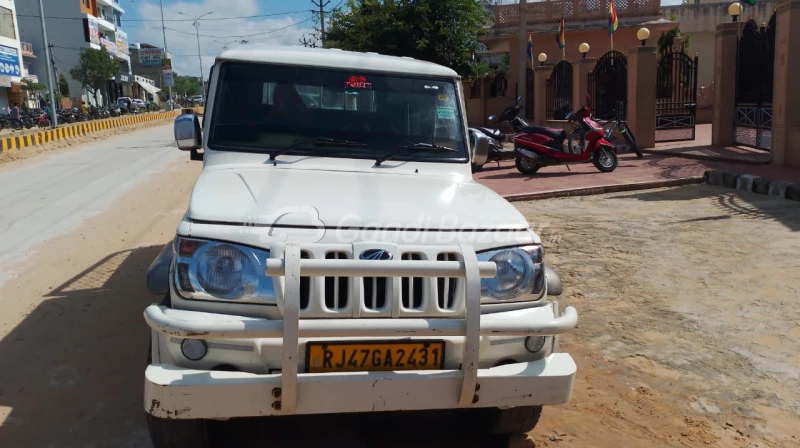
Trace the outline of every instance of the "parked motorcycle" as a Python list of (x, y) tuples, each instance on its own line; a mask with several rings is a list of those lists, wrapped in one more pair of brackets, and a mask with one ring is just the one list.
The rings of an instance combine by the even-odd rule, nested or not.
[(615, 146), (606, 140), (603, 128), (592, 119), (590, 110), (588, 104), (576, 111), (567, 115), (567, 119), (576, 124), (568, 140), (566, 130), (545, 127), (523, 126), (520, 134), (516, 135), (514, 139), (517, 156), (514, 162), (517, 168), (522, 174), (533, 175), (542, 167), (554, 165), (561, 165), (592, 162), (600, 172), (610, 172), (615, 170), (618, 164), (618, 160)]
[[(485, 163), (494, 162), (500, 163), (500, 161), (515, 159), (516, 155), (514, 150), (504, 149), (503, 143), (509, 140), (509, 136), (497, 129), (493, 129), (477, 126), (469, 128), (471, 132), (478, 132), (488, 137), (489, 143), (488, 153), (485, 161), (472, 164), (472, 173), (479, 172), (483, 167)], [(507, 107), (499, 116), (492, 115), (488, 117), (489, 121), (500, 123), (507, 121), (511, 122), (516, 117), (526, 125), (528, 124), (517, 116), (524, 106), (519, 104), (522, 97), (518, 95), (516, 105)]]

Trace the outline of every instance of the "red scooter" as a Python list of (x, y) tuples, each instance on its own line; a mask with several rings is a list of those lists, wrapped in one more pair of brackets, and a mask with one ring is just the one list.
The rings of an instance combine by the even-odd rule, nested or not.
[(553, 165), (563, 165), (573, 163), (585, 163), (590, 161), (602, 172), (609, 172), (614, 171), (618, 164), (615, 146), (605, 139), (603, 128), (591, 119), (591, 113), (588, 106), (584, 106), (577, 111), (566, 116), (570, 122), (576, 122), (576, 126), (568, 137), (565, 130), (544, 127), (522, 126), (519, 133), (513, 139), (515, 146), (516, 156), (515, 163), (517, 168), (522, 174), (533, 175), (542, 167)]

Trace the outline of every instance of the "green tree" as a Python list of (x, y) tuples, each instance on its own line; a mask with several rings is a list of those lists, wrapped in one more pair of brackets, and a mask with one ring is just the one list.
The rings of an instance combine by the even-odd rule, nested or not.
[(26, 100), (29, 100), (33, 97), (35, 100), (37, 97), (37, 93), (48, 89), (48, 86), (31, 80), (23, 78), (21, 82), (21, 89), (26, 92)]
[(64, 74), (62, 73), (59, 77), (59, 92), (62, 97), (69, 97), (70, 95), (70, 91), (68, 82)]
[(673, 39), (678, 36), (682, 36), (682, 51), (687, 54), (689, 54), (690, 42), (690, 35), (682, 35), (679, 28), (676, 27), (661, 34), (657, 42), (658, 52), (659, 56), (672, 52)]
[(406, 56), (439, 64), (452, 68), (460, 74), (466, 76), (475, 71), (470, 62), (475, 40), (487, 22), (487, 13), (478, 1), (468, 0), (347, 0), (347, 7), (334, 11), (324, 38), (325, 46), (354, 51), (368, 51), (397, 56)]
[(108, 80), (114, 76), (119, 69), (119, 65), (112, 58), (104, 46), (99, 51), (91, 48), (85, 48), (81, 50), (79, 60), (79, 65), (70, 69), (69, 73), (72, 78), (79, 83), (94, 96), (95, 101), (99, 103), (97, 94), (104, 89)]
[(200, 88), (197, 82), (197, 78), (194, 78), (186, 76), (174, 75), (174, 82), (172, 88), (172, 92), (180, 96), (187, 95), (185, 96), (190, 96), (199, 94)]

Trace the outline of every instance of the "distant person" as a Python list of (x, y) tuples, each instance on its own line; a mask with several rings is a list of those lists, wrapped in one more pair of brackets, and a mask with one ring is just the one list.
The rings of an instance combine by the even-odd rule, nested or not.
[(12, 130), (21, 129), (22, 125), (21, 124), (21, 120), (20, 109), (17, 102), (12, 104), (10, 111)]
[(86, 102), (82, 102), (81, 105), (81, 111), (84, 116), (84, 117), (88, 117), (89, 113), (89, 110), (86, 104)]

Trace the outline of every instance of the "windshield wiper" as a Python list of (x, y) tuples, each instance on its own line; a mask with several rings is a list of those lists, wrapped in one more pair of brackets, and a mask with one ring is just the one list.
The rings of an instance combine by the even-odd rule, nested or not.
[(366, 147), (367, 145), (361, 142), (322, 137), (315, 137), (317, 138), (306, 139), (281, 149), (271, 152), (269, 160), (274, 161), (276, 157), (288, 151), (307, 144), (313, 144), (321, 146), (359, 147)]
[(380, 166), (382, 162), (389, 160), (398, 155), (408, 152), (424, 151), (445, 152), (457, 152), (457, 149), (439, 145), (420, 142), (409, 145), (403, 145), (397, 146), (398, 150), (376, 159), (375, 166)]

